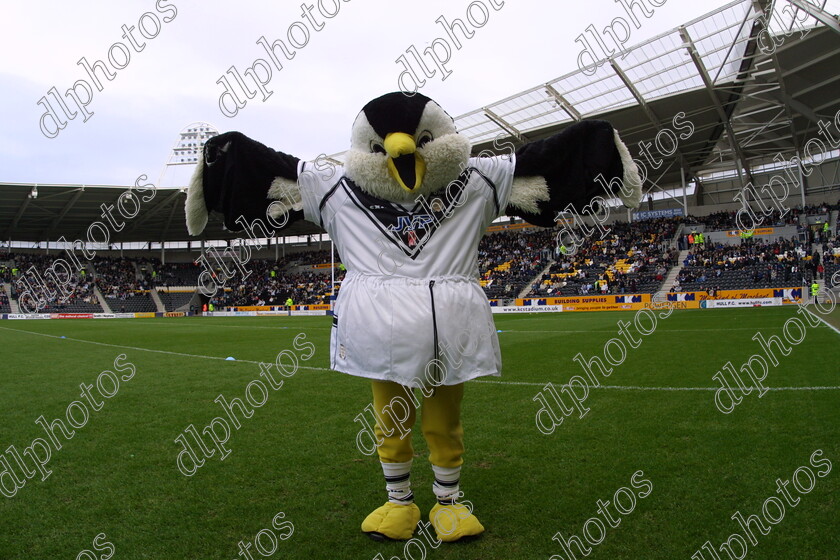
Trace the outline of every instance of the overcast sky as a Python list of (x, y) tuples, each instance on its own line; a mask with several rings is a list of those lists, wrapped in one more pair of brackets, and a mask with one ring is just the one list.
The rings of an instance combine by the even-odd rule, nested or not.
[[(462, 19), (475, 35), (467, 41), (458, 33), (462, 48), (452, 50), (445, 81), (438, 70), (419, 91), (438, 101), (454, 117), (575, 70), (582, 46), (574, 41), (591, 23), (600, 30), (617, 17), (628, 17), (618, 0), (557, 1), (539, 0), (475, 0), (471, 12), (476, 23), (488, 13), (487, 22), (478, 29), (467, 21), (468, 0), (410, 2), (378, 0), (342, 0), (337, 14), (327, 19), (320, 11), (335, 12), (337, 0), (312, 0), (311, 22), (304, 16), (300, 1), (241, 0), (237, 2), (169, 0), (59, 2), (6, 2), (0, 22), (0, 89), (0, 182), (131, 185), (143, 173), (156, 182), (180, 130), (194, 121), (207, 121), (222, 131), (239, 130), (274, 148), (305, 158), (347, 150), (350, 126), (360, 108), (370, 99), (395, 89), (403, 67), (395, 61), (413, 44), (421, 53), (437, 38), (453, 43), (436, 19)], [(282, 70), (275, 68), (266, 89), (273, 92), (265, 102), (259, 92), (232, 118), (224, 116), (218, 106), (223, 87), (216, 83), (232, 65), (242, 73), (258, 59), (269, 61), (266, 50), (256, 42), (263, 36), (270, 43), (280, 39), (296, 54), (290, 61), (277, 49)], [(657, 0), (659, 8), (644, 0), (653, 14), (649, 19), (639, 15), (641, 29), (632, 28), (629, 46), (673, 28), (727, 3), (721, 1)], [(86, 83), (94, 93), (86, 110), (93, 113), (85, 123), (80, 113), (52, 138), (46, 137), (38, 124), (47, 109), (37, 103), (45, 95), (60, 112), (49, 91), (54, 86), (61, 95), (82, 79), (76, 90), (84, 101)], [(83, 56), (91, 65), (102, 59), (115, 76), (110, 82), (96, 70), (102, 92), (78, 62)], [(122, 70), (108, 62), (109, 51), (120, 65), (126, 51), (131, 58)], [(123, 26), (137, 28), (142, 19), (148, 40), (136, 28), (123, 38)], [(57, 131), (51, 116), (43, 119), (49, 134)], [(307, 44), (299, 49), (289, 45), (290, 26), (293, 40)], [(64, 101), (74, 111), (75, 102)], [(257, 74), (267, 77), (258, 65)]]

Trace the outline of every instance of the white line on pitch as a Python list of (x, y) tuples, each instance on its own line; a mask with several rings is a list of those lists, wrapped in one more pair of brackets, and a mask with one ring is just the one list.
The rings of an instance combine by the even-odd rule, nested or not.
[[(588, 330), (519, 330), (499, 329), (503, 333), (602, 333), (616, 332), (613, 330), (596, 330), (592, 329)], [(662, 332), (709, 332), (709, 329), (663, 329)], [(733, 328), (716, 328), (715, 331), (729, 331), (756, 330), (756, 327), (737, 327)]]
[[(217, 324), (202, 324), (192, 323), (187, 328), (195, 326), (203, 327), (227, 328), (250, 329), (277, 330), (286, 330), (300, 328), (304, 328), (307, 330), (314, 330), (312, 329), (324, 330), (331, 329), (331, 326), (323, 326), (317, 325), (302, 327), (278, 326), (271, 327), (267, 326), (239, 325)], [(156, 329), (159, 326), (171, 326), (183, 329), (185, 328), (185, 324), (171, 322), (169, 323), (163, 323), (160, 325), (155, 325)]]
[(831, 324), (827, 322), (824, 318), (820, 317), (812, 312), (806, 307), (803, 307), (804, 310), (811, 315), (815, 317), (822, 322), (829, 328), (831, 329), (838, 334), (840, 334), (840, 330), (838, 330), (838, 328)]
[[(518, 330), (498, 329), (503, 333), (588, 333), (615, 332), (615, 330)], [(709, 329), (662, 329), (659, 331), (667, 333), (672, 332), (678, 333), (681, 332), (709, 332)], [(730, 328), (715, 328), (714, 331), (742, 331), (751, 330), (755, 331), (757, 327), (732, 327)], [(840, 330), (826, 322), (823, 318), (819, 318), (827, 327), (840, 334)]]
[[(115, 344), (66, 337), (62, 340), (67, 340), (101, 346), (188, 357), (226, 361), (229, 361), (222, 357), (193, 354)], [(589, 386), (594, 389), (653, 391), (716, 391), (716, 387), (650, 387), (628, 386), (612, 386), (602, 385), (598, 387)], [(830, 390), (840, 390), (840, 386), (818, 386), (816, 387), (767, 387), (771, 391), (807, 391)], [(528, 386), (544, 386), (546, 383), (511, 381), (483, 380), (474, 380), (473, 383), (480, 384), (494, 384)], [(0, 329), (58, 339), (62, 339), (62, 336), (4, 327), (0, 326)], [(308, 366), (298, 366), (302, 369), (317, 371), (334, 371), (329, 368), (324, 368)], [(262, 362), (235, 358), (234, 362), (258, 364)], [(566, 387), (570, 385), (555, 384), (554, 387)]]
[[(715, 391), (719, 389), (715, 387), (652, 387), (630, 386), (614, 386), (610, 385), (592, 386), (590, 384), (589, 389), (596, 389), (636, 391)], [(816, 386), (814, 387), (768, 387), (768, 391), (807, 391), (830, 390), (840, 390), (840, 386)], [(545, 386), (547, 382), (538, 383), (534, 382), (500, 381), (492, 380), (476, 380), (472, 383), (483, 384), (495, 384), (529, 386)], [(551, 384), (555, 387), (569, 387), (569, 384)]]
[[(68, 337), (61, 338), (61, 336), (25, 330), (13, 329), (6, 327), (0, 327), (0, 329), (41, 336), (72, 341), (101, 346), (149, 352), (194, 358), (198, 358), (254, 364), (259, 364), (262, 362), (242, 359), (228, 360), (223, 357), (202, 355), (138, 347), (133, 346), (121, 345)], [(298, 368), (321, 371), (333, 371), (328, 368), (322, 368), (307, 366), (300, 366)]]

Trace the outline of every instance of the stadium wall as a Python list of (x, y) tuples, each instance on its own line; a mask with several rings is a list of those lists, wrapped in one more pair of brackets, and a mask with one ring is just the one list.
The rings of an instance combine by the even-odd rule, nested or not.
[(708, 307), (700, 304), (707, 301), (762, 300), (778, 299), (780, 304), (796, 304), (802, 300), (802, 287), (790, 287), (785, 288), (719, 290), (714, 297), (703, 291), (683, 292), (674, 292), (655, 297), (650, 294), (631, 294), (594, 296), (534, 298), (520, 298), (515, 300), (516, 306), (525, 308), (530, 307), (561, 306), (563, 311), (602, 311), (635, 310), (652, 307), (669, 302), (677, 309), (696, 309)]
[[(667, 306), (677, 309), (694, 309), (771, 306), (796, 304), (802, 302), (803, 290), (800, 286), (776, 289), (758, 289), (720, 290), (714, 298), (703, 292), (674, 292), (654, 297), (650, 294), (636, 294), (543, 298), (517, 298), (514, 306), (501, 305), (503, 300), (489, 300), (493, 313), (526, 313), (637, 310)], [(19, 320), (46, 319), (90, 319), (169, 318), (199, 315), (211, 317), (260, 316), (323, 316), (331, 314), (329, 304), (315, 305), (294, 305), (291, 309), (281, 306), (249, 306), (225, 308), (225, 310), (196, 314), (187, 312), (101, 313), (45, 313), (19, 314), (9, 313), (0, 315), (0, 319)]]

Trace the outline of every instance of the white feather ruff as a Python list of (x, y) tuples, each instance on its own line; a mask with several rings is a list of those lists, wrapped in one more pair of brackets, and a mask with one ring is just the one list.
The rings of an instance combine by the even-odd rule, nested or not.
[(455, 133), (443, 135), (416, 151), (426, 162), (426, 172), (421, 187), (410, 193), (401, 188), (388, 171), (387, 158), (384, 154), (366, 152), (360, 149), (352, 149), (347, 152), (344, 166), (346, 175), (366, 192), (379, 198), (396, 202), (412, 202), (418, 199), (421, 195), (427, 197), (432, 193), (446, 186), (457, 178), (467, 165), (471, 146), (469, 140), (464, 136)]
[(508, 206), (533, 214), (538, 214), (540, 211), (537, 202), (549, 200), (549, 192), (546, 180), (541, 176), (530, 176), (528, 177), (516, 177), (514, 178)]
[(278, 201), (278, 204), (272, 204), (268, 211), (272, 218), (277, 219), (292, 210), (302, 210), (302, 200), (299, 186), (296, 181), (291, 180), (281, 177), (275, 177), (271, 184), (267, 194), (267, 198)]
[(208, 213), (204, 199), (203, 186), (203, 169), (204, 163), (202, 159), (197, 165), (190, 181), (185, 204), (186, 223), (189, 235), (198, 236), (205, 229), (208, 219)]
[(619, 196), (626, 208), (637, 208), (641, 202), (642, 196), (642, 182), (636, 165), (628, 149), (619, 136), (618, 132), (614, 130), (615, 143), (620, 155), (624, 173)]

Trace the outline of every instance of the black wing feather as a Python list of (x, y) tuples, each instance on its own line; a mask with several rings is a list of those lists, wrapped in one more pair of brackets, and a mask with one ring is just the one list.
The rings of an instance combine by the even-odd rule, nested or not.
[[(223, 213), (225, 227), (234, 232), (243, 228), (235, 222), (241, 217), (250, 222), (256, 219), (265, 220), (267, 206), (272, 202), (266, 196), (273, 180), (279, 176), (296, 182), (299, 158), (272, 149), (238, 132), (228, 132), (212, 138), (206, 142), (204, 150), (203, 188), (205, 204), (208, 210)], [(290, 218), (300, 219), (299, 212), (293, 212)]]
[(621, 158), (615, 143), (615, 137), (612, 125), (605, 121), (589, 120), (577, 123), (548, 138), (528, 143), (516, 151), (515, 177), (540, 176), (545, 178), (549, 191), (549, 200), (537, 203), (541, 211), (536, 214), (528, 213), (512, 207), (509, 213), (516, 215), (535, 225), (550, 227), (555, 225), (556, 214), (571, 204), (578, 212), (597, 196), (617, 196), (619, 192), (611, 193), (602, 184), (594, 180), (601, 173), (608, 184), (615, 178), (623, 179), (624, 171)]

